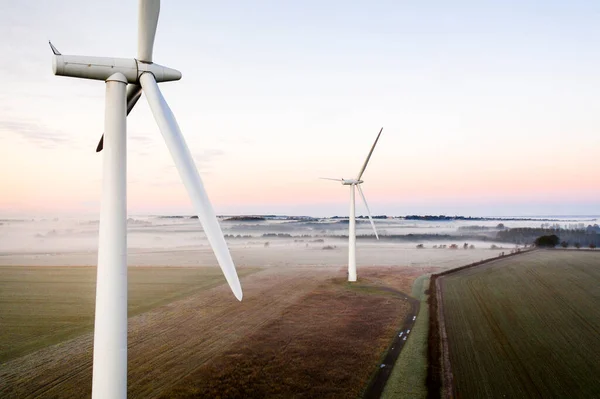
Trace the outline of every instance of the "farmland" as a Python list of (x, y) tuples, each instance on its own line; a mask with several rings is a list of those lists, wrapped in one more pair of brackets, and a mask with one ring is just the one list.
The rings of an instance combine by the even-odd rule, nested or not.
[(455, 396), (467, 398), (501, 397), (560, 397), (581, 398), (600, 397), (600, 319), (598, 311), (600, 307), (600, 253), (588, 251), (536, 251), (531, 253), (495, 261), (442, 276), (438, 280), (442, 301), (443, 316), (447, 335), (447, 349)]
[[(2, 326), (0, 330), (0, 362), (29, 353), (37, 349), (69, 339), (92, 329), (94, 320), (94, 312), (96, 267), (0, 267), (0, 319)], [(225, 282), (219, 269), (215, 267), (205, 268), (156, 268), (130, 267), (128, 271), (129, 287), (128, 316), (139, 314), (158, 306), (221, 284)], [(257, 270), (247, 268), (240, 271), (241, 276), (247, 275)]]
[(287, 397), (298, 395), (323, 398), (359, 397), (399, 325), (399, 317), (408, 313), (408, 303), (386, 291), (380, 291), (376, 288), (355, 290), (341, 279), (333, 284), (324, 284), (287, 309), (282, 317), (273, 321), (224, 353), (221, 358), (200, 368), (181, 381), (166, 397), (188, 398), (209, 397)]
[[(223, 397), (287, 397), (302, 393), (312, 397), (355, 397), (360, 395), (409, 309), (408, 302), (388, 289), (408, 290), (417, 276), (430, 270), (423, 268), (372, 268), (363, 271), (359, 284), (347, 284), (344, 269), (305, 267), (289, 268), (240, 269), (245, 298), (241, 303), (234, 299), (217, 268), (131, 268), (130, 273), (130, 315), (128, 323), (128, 396), (148, 398), (214, 396), (217, 392)], [(11, 315), (11, 335), (3, 331), (4, 349), (23, 339), (18, 332), (23, 327), (30, 343), (36, 334), (28, 331), (46, 331), (46, 339), (34, 342), (35, 348), (0, 364), (0, 397), (87, 397), (91, 390), (92, 337), (89, 313), (93, 314), (93, 274), (85, 274), (94, 268), (58, 268), (34, 269), (36, 276), (29, 276), (20, 268), (4, 268), (2, 295), (4, 314)], [(28, 295), (19, 296), (19, 291), (35, 284), (36, 279), (41, 280), (38, 290), (29, 288)], [(28, 318), (18, 316), (20, 309), (27, 309)], [(83, 330), (73, 330), (68, 324), (73, 321)]]

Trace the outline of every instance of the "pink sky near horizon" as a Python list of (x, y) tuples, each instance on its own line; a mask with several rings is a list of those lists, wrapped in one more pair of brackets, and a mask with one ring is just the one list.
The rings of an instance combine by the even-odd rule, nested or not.
[[(470, 158), (453, 159), (452, 154), (434, 153), (431, 158), (409, 154), (398, 157), (391, 142), (398, 141), (397, 133), (391, 129), (384, 129), (384, 134), (364, 176), (363, 189), (373, 212), (377, 214), (391, 213), (392, 205), (428, 204), (435, 210), (435, 204), (454, 203), (479, 204), (504, 202), (508, 205), (523, 203), (594, 203), (600, 196), (596, 173), (599, 165), (593, 149), (576, 145), (565, 151), (560, 160), (548, 155), (548, 145), (542, 146), (540, 151), (528, 153), (521, 148), (516, 149), (510, 158), (504, 158), (505, 150), (498, 154), (491, 153), (487, 161), (479, 153)], [(359, 155), (335, 153), (335, 148), (316, 148), (309, 164), (303, 166), (293, 152), (273, 155), (269, 161), (248, 155), (249, 151), (238, 149), (229, 157), (227, 146), (222, 147), (225, 155), (215, 158), (210, 165), (198, 164), (216, 212), (247, 213), (247, 209), (261, 209), (263, 213), (270, 213), (269, 206), (284, 211), (289, 204), (290, 214), (304, 208), (311, 211), (321, 204), (328, 212), (343, 215), (348, 213), (348, 188), (332, 181), (318, 180), (320, 176), (347, 177), (354, 175), (335, 173), (340, 170), (355, 171), (366, 153), (374, 134), (358, 138), (362, 146), (354, 145), (352, 151)], [(0, 213), (5, 214), (98, 212), (101, 192), (101, 171), (102, 157), (89, 149), (41, 148), (14, 136), (10, 144), (0, 148), (1, 183), (3, 194), (0, 198)], [(134, 152), (128, 160), (128, 204), (130, 213), (174, 209), (191, 209), (185, 190), (173, 166), (154, 168)], [(154, 158), (168, 166), (172, 162), (163, 144), (159, 141)], [(135, 146), (135, 141), (130, 140), (129, 148)], [(335, 165), (334, 159), (343, 166)], [(34, 156), (22, 157), (24, 153)]]
[[(370, 170), (365, 175), (364, 191), (373, 212), (379, 214), (388, 213), (389, 204), (408, 205), (415, 203), (431, 204), (449, 202), (477, 203), (496, 202), (514, 203), (525, 202), (551, 203), (564, 201), (571, 202), (592, 202), (600, 198), (600, 190), (596, 184), (595, 169), (588, 165), (582, 168), (577, 162), (565, 162), (575, 166), (561, 168), (556, 172), (546, 175), (539, 173), (515, 174), (487, 169), (460, 171), (448, 176), (448, 167), (446, 175), (434, 174), (377, 175)], [(28, 165), (14, 160), (10, 162), (13, 167), (22, 168), (22, 172), (14, 175), (3, 173), (3, 187), (7, 189), (0, 198), (1, 213), (75, 213), (98, 211), (101, 186), (100, 169), (101, 161), (92, 154), (86, 154), (90, 159), (81, 170), (80, 178), (64, 178), (62, 168), (70, 169), (77, 159), (68, 159), (58, 162), (63, 167), (44, 167), (45, 162), (54, 162), (51, 150), (46, 158), (38, 157), (35, 163)], [(279, 210), (290, 204), (290, 211), (306, 205), (328, 204), (327, 209), (336, 209), (340, 215), (347, 214), (348, 188), (335, 182), (321, 180), (311, 176), (304, 178), (301, 173), (288, 174), (289, 180), (283, 180), (278, 172), (274, 178), (252, 179), (245, 177), (240, 181), (227, 177), (220, 179), (210, 173), (205, 178), (206, 185), (216, 210), (239, 210), (232, 213), (245, 213), (245, 209), (254, 209), (262, 205), (263, 213), (269, 213), (269, 206), (277, 205)], [(130, 182), (128, 189), (128, 201), (130, 213), (170, 209), (192, 209), (184, 188), (173, 170), (164, 187)], [(0, 167), (6, 170), (10, 156), (1, 153)], [(92, 173), (92, 177), (85, 179), (85, 173)], [(359, 212), (362, 205), (357, 194)], [(372, 167), (378, 166), (375, 160), (375, 153)]]

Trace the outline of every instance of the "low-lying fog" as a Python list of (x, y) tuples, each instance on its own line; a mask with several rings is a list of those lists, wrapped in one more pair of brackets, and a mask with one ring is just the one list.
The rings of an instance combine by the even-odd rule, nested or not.
[[(497, 255), (515, 248), (514, 244), (495, 241), (497, 232), (503, 228), (534, 227), (557, 223), (563, 226), (589, 222), (590, 218), (545, 220), (469, 220), (431, 221), (390, 218), (374, 220), (381, 240), (376, 241), (368, 219), (357, 219), (358, 263), (385, 265), (425, 265), (456, 261), (466, 263)], [(236, 263), (248, 266), (273, 265), (308, 265), (345, 264), (347, 255), (348, 221), (340, 218), (325, 218), (321, 219), (276, 217), (270, 218), (226, 218), (221, 218), (221, 226)], [(61, 255), (60, 264), (95, 264), (98, 244), (98, 221), (73, 218), (56, 219), (0, 220), (0, 264), (36, 264), (35, 260), (45, 260), (49, 257)], [(216, 263), (198, 220), (190, 217), (137, 216), (128, 219), (128, 235), (129, 263), (140, 265), (192, 265)], [(424, 248), (417, 248), (420, 243)]]

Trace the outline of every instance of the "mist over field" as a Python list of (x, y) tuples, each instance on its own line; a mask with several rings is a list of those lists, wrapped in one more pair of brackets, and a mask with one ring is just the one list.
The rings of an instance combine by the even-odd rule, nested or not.
[[(509, 251), (515, 248), (515, 242), (497, 237), (499, 232), (519, 228), (556, 227), (578, 229), (597, 223), (595, 217), (489, 218), (425, 220), (421, 217), (411, 218), (376, 218), (375, 223), (381, 239), (377, 241), (367, 218), (359, 217), (357, 221), (358, 262), (383, 265), (422, 265), (444, 259), (451, 259), (456, 262), (468, 262), (498, 255), (499, 251)], [(340, 217), (322, 218), (279, 216), (236, 216), (220, 218), (221, 227), (236, 262), (240, 265), (303, 265), (344, 264), (346, 260), (348, 220)], [(98, 245), (98, 220), (86, 218), (67, 217), (63, 218), (7, 219), (0, 220), (0, 264), (45, 264), (53, 257), (61, 258), (62, 265), (94, 265)], [(193, 216), (156, 216), (133, 216), (128, 219), (128, 246), (131, 264), (158, 265), (212, 265), (216, 263), (199, 221)], [(70, 262), (64, 255), (76, 255)], [(454, 244), (459, 251), (450, 249)], [(144, 259), (135, 256), (145, 254)], [(424, 248), (416, 249), (420, 243)]]

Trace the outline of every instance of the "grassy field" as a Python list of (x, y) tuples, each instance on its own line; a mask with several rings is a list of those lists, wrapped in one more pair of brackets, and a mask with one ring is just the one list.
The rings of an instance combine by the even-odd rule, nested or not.
[(395, 364), (382, 396), (383, 399), (404, 398), (427, 398), (427, 388), (425, 384), (427, 369), (427, 348), (428, 330), (429, 310), (427, 302), (428, 295), (425, 292), (429, 285), (429, 279), (428, 275), (423, 275), (416, 279), (413, 285), (412, 292), (412, 296), (420, 301), (420, 308), (418, 316), (410, 335)]
[(538, 251), (531, 253), (493, 262), (438, 278), (442, 295), (444, 316), (448, 337), (449, 355), (456, 397), (469, 398), (585, 398), (600, 397), (600, 260), (600, 252), (550, 251)]
[[(23, 355), (43, 347), (63, 341), (91, 330), (93, 326), (94, 316), (96, 267), (22, 267), (0, 267), (0, 363)], [(129, 316), (137, 315), (155, 307), (187, 296), (199, 291), (225, 283), (219, 268), (154, 268), (130, 267), (128, 272), (129, 286)], [(257, 269), (240, 269), (240, 275), (247, 275)]]

